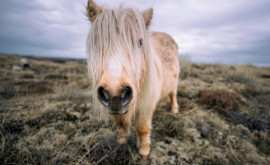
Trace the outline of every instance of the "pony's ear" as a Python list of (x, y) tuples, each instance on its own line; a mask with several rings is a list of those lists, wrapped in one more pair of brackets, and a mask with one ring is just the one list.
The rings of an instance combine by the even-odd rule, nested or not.
[(143, 11), (142, 14), (146, 25), (146, 29), (147, 28), (150, 26), (153, 14), (153, 8), (149, 8), (149, 9)]
[(99, 13), (100, 14), (102, 12), (102, 8), (97, 5), (93, 0), (88, 0), (88, 3), (86, 8), (87, 12), (87, 16), (90, 21), (93, 22)]

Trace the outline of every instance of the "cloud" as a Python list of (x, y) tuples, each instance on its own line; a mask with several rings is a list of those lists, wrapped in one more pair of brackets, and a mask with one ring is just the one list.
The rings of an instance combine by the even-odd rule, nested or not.
[(0, 19), (1, 23), (0, 40), (0, 50), (4, 52), (26, 54), (33, 54), (47, 56), (83, 57), (85, 53), (85, 41), (89, 28), (89, 24), (84, 13), (85, 8), (84, 3), (80, 3), (73, 1), (42, 1), (39, 0), (35, 1), (23, 1), (19, 0), (11, 1), (5, 0), (1, 2), (1, 13)]
[[(162, 31), (172, 35), (180, 47), (179, 53), (189, 55), (192, 60), (198, 62), (213, 63), (217, 62), (238, 64), (243, 63), (251, 63), (259, 65), (270, 65), (269, 54), (270, 41), (269, 43), (270, 29), (269, 30), (270, 21), (270, 1), (266, 0), (255, 1), (251, 0), (240, 0), (236, 1), (232, 0), (204, 0), (200, 1), (196, 0), (169, 0), (165, 1), (157, 0), (138, 0), (134, 1), (114, 0), (99, 0), (97, 3), (108, 8), (117, 7), (122, 4), (125, 7), (131, 7), (143, 10), (153, 6), (154, 10), (154, 16), (152, 22), (151, 30), (158, 31)], [(0, 37), (0, 52), (38, 55), (47, 56), (57, 56), (85, 58), (85, 47), (87, 35), (91, 25), (85, 15), (85, 7), (87, 0), (78, 1), (66, 0), (33, 0), (29, 1), (17, 0), (1, 0), (0, 5), (0, 20), (1, 24)]]

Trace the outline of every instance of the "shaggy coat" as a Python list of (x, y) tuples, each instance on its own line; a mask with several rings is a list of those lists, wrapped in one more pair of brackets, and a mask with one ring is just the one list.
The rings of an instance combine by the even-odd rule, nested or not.
[(169, 96), (171, 100), (171, 113), (178, 113), (177, 94), (177, 87), (180, 70), (178, 59), (178, 47), (174, 40), (169, 35), (159, 32), (150, 32), (149, 29), (153, 13), (153, 8), (141, 12), (130, 8), (104, 9), (96, 4), (91, 0), (89, 0), (87, 7), (87, 15), (92, 25), (89, 33), (87, 42), (88, 52), (88, 69), (93, 88), (93, 98), (98, 111), (102, 118), (112, 117), (119, 129), (118, 142), (125, 143), (129, 134), (129, 128), (133, 119), (136, 121), (136, 129), (138, 136), (138, 141), (139, 153), (144, 160), (148, 158), (150, 151), (150, 133), (153, 113), (159, 100), (165, 97)]

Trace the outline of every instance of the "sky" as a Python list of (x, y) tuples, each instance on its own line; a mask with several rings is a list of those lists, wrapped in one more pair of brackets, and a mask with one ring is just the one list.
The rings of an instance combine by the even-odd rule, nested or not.
[[(151, 31), (159, 31), (168, 33), (173, 37), (179, 46), (179, 55), (189, 57), (193, 62), (204, 63), (239, 64), (245, 64), (249, 63), (259, 66), (270, 66), (270, 0), (165, 0), (135, 0), (131, 1), (123, 0), (95, 0), (97, 4), (106, 8), (114, 8), (120, 6), (136, 8), (142, 11), (151, 7), (154, 9), (152, 24), (150, 28)], [(4, 53), (58, 57), (86, 58), (86, 39), (92, 24), (87, 20), (85, 8), (88, 0), (0, 0), (0, 52)]]

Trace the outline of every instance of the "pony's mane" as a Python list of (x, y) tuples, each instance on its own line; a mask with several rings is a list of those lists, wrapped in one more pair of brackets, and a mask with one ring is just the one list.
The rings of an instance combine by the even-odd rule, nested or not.
[[(149, 74), (151, 66), (151, 58), (149, 38), (149, 34), (146, 28), (144, 20), (142, 15), (140, 11), (134, 9), (128, 8), (123, 8), (121, 7), (116, 9), (103, 9), (101, 13), (96, 17), (93, 23), (87, 39), (88, 61), (88, 69), (92, 83), (93, 90), (96, 90), (98, 82), (99, 82), (102, 74), (103, 69), (104, 69), (108, 59), (112, 56), (118, 59), (126, 70), (129, 77), (131, 81), (139, 92), (141, 88), (148, 88), (149, 82)], [(139, 47), (138, 42), (141, 38), (143, 41), (143, 45), (141, 50)], [(142, 75), (145, 75), (144, 82), (145, 87), (142, 87), (141, 84)], [(97, 98), (94, 95), (93, 99)]]

